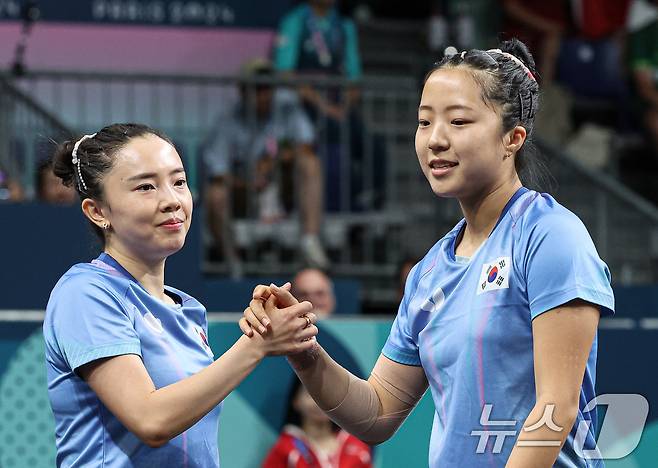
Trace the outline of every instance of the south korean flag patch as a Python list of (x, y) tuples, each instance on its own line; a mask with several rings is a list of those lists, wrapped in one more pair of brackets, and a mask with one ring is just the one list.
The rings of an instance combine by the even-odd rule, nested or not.
[(509, 275), (511, 264), (510, 257), (500, 257), (495, 260), (484, 264), (482, 270), (479, 280), (477, 290), (477, 295), (490, 291), (509, 288)]

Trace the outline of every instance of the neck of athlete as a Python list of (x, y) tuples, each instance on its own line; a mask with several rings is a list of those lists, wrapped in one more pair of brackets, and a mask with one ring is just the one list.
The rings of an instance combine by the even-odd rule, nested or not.
[(107, 245), (104, 251), (111, 256), (135, 278), (146, 290), (150, 294), (155, 297), (166, 301), (167, 297), (164, 292), (164, 275), (165, 259), (150, 262), (146, 262), (142, 259), (135, 256), (123, 249), (117, 246)]
[(329, 420), (322, 421), (309, 418), (305, 418), (302, 422), (302, 429), (309, 441), (318, 446), (325, 448), (335, 440), (335, 435), (332, 426), (331, 421)]
[(465, 198), (460, 198), (459, 202), (466, 221), (466, 226), (462, 238), (462, 242), (466, 242), (476, 248), (487, 239), (498, 221), (504, 207), (518, 189), (523, 186), (516, 173), (514, 179), (506, 181), (476, 196)]

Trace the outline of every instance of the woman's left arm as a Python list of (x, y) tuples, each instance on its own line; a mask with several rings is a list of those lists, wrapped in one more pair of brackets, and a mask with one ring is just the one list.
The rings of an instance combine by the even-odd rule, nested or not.
[[(536, 403), (524, 423), (516, 444), (506, 464), (506, 468), (548, 468), (552, 467), (576, 419), (579, 406), (579, 396), (586, 366), (598, 325), (600, 313), (599, 307), (583, 300), (576, 299), (536, 317), (532, 322)], [(552, 441), (552, 446), (545, 442)], [(537, 444), (544, 441), (544, 445)]]

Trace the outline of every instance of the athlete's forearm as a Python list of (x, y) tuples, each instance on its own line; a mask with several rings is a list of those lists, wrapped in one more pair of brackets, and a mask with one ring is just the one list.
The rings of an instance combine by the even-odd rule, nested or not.
[(212, 364), (194, 375), (175, 383), (154, 391), (148, 398), (144, 414), (148, 421), (150, 438), (154, 439), (154, 445), (164, 443), (188, 429), (202, 418), (217, 405), (248, 376), (265, 356), (263, 350), (243, 335), (234, 345)]
[(344, 400), (348, 390), (350, 373), (331, 358), (318, 343), (312, 350), (295, 355), (288, 356), (288, 360), (299, 378), (320, 408), (326, 411), (335, 408)]
[(381, 403), (375, 389), (369, 382), (355, 376), (335, 362), (318, 344), (312, 351), (288, 358), (298, 376), (316, 402), (334, 422), (348, 432), (364, 441), (371, 443), (378, 443), (389, 438), (390, 434), (383, 434), (375, 427), (381, 412)]
[(574, 424), (577, 414), (578, 406), (566, 401), (538, 401), (524, 422), (523, 427), (506, 465), (506, 468), (549, 468), (553, 466), (562, 447)]
[(367, 443), (377, 444), (389, 439), (397, 430), (427, 389), (427, 381), (421, 368), (394, 363), (381, 355), (368, 380), (358, 378), (337, 364), (318, 344), (313, 352), (289, 358), (297, 374), (319, 406), (324, 410), (331, 419), (344, 429)]

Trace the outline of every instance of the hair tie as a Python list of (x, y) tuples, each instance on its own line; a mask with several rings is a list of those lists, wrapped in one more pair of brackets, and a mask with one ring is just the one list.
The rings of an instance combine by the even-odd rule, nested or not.
[(520, 66), (521, 66), (528, 76), (530, 78), (534, 81), (536, 81), (535, 77), (527, 66), (517, 57), (507, 52), (504, 52), (500, 49), (490, 49), (486, 51), (487, 53), (491, 52), (495, 52), (507, 57), (513, 61)]
[(78, 184), (78, 188), (82, 191), (80, 185), (81, 184), (85, 192), (87, 191), (87, 187), (83, 179), (81, 172), (81, 167), (80, 169), (81, 162), (77, 155), (78, 150), (82, 142), (87, 139), (91, 139), (95, 137), (96, 133), (88, 135), (82, 136), (75, 144), (72, 151), (72, 163), (77, 166), (77, 170), (79, 178)]

